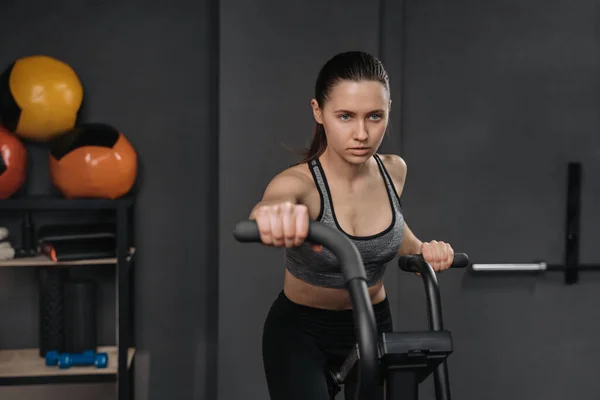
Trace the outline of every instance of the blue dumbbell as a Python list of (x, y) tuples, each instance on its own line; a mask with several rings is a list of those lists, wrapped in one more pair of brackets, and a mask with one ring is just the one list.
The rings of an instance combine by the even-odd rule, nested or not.
[(106, 368), (108, 364), (108, 357), (107, 353), (95, 353), (86, 352), (79, 354), (75, 354), (63, 353), (59, 355), (58, 364), (59, 368), (64, 369), (70, 368), (72, 366), (95, 366), (98, 368)]
[[(61, 353), (60, 353), (56, 351), (48, 351), (46, 354), (45, 358), (45, 362), (47, 366), (55, 366), (58, 364)], [(96, 354), (94, 350), (87, 350), (82, 353), (82, 354), (89, 357), (94, 357), (95, 353)]]

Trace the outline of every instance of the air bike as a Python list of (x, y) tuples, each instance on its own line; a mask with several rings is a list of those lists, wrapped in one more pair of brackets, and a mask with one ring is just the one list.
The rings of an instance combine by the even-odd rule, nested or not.
[[(361, 257), (357, 249), (347, 236), (335, 229), (315, 221), (310, 221), (307, 241), (327, 247), (340, 261), (345, 281), (351, 298), (357, 341), (356, 347), (351, 351), (339, 371), (330, 371), (337, 383), (342, 385), (348, 378), (356, 381), (355, 400), (373, 400), (378, 386), (385, 386), (385, 400), (418, 400), (418, 386), (433, 372), (436, 400), (451, 400), (446, 360), (453, 350), (451, 333), (443, 328), (440, 294), (435, 272), (420, 255), (401, 256), (398, 261), (399, 267), (405, 272), (420, 273), (425, 286), (428, 312), (429, 330), (385, 333), (378, 335), (374, 313), (367, 288), (366, 275)], [(239, 242), (260, 242), (260, 234), (255, 221), (242, 221), (235, 227), (234, 236)], [(455, 252), (453, 268), (463, 268), (469, 265), (468, 255)]]

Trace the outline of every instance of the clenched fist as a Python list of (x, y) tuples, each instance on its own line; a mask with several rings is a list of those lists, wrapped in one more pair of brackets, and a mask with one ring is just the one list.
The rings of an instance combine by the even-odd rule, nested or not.
[(425, 261), (437, 272), (443, 271), (452, 265), (454, 258), (454, 252), (450, 244), (440, 241), (434, 240), (430, 242), (426, 242), (421, 245), (421, 253)]
[[(269, 246), (290, 248), (298, 246), (304, 243), (308, 233), (309, 219), (308, 209), (305, 205), (288, 202), (261, 205), (255, 211), (254, 216), (260, 232), (262, 243)], [(311, 245), (315, 251), (321, 251), (323, 246), (317, 245)]]

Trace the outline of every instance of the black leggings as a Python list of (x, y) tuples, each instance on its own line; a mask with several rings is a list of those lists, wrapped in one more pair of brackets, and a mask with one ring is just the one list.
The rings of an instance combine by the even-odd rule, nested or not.
[[(262, 346), (264, 367), (271, 400), (332, 400), (341, 389), (334, 382), (329, 373), (332, 369), (337, 371), (350, 351), (356, 344), (353, 314), (352, 310), (343, 310), (339, 311), (314, 308), (294, 303), (281, 292), (273, 304), (265, 321)], [(387, 298), (383, 301), (373, 306), (379, 332), (393, 332), (392, 318)], [(353, 394), (352, 384), (345, 384), (345, 399), (351, 399)], [(383, 400), (383, 387), (381, 393), (379, 398)]]

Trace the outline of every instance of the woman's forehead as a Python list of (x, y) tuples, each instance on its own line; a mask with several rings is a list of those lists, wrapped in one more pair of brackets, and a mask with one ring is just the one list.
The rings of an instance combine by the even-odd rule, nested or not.
[(389, 101), (389, 95), (384, 85), (376, 81), (363, 81), (359, 82), (347, 81), (342, 81), (333, 87), (329, 94), (328, 101), (334, 108), (357, 109), (368, 109), (385, 108)]

